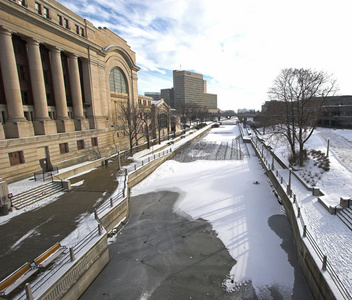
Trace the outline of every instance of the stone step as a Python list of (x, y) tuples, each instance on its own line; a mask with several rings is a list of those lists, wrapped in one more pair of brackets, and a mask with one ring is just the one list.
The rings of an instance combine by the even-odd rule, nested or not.
[(17, 209), (21, 209), (36, 202), (40, 201), (48, 197), (60, 192), (64, 191), (65, 189), (61, 187), (62, 186), (56, 183), (49, 182), (27, 191), (16, 195), (12, 198), (12, 205)]

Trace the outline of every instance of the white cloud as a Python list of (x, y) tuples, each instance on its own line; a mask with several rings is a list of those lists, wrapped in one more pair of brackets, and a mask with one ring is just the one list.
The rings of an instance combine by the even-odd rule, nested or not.
[[(334, 74), (340, 85), (342, 94), (350, 94), (350, 78), (349, 74), (352, 64), (349, 43), (350, 37), (349, 10), (348, 1), (338, 0), (333, 2), (324, 0), (296, 1), (266, 0), (237, 1), (221, 0), (156, 0), (152, 1), (136, 0), (122, 0), (114, 2), (103, 0), (98, 2), (94, 1), (82, 2), (77, 6), (65, 1), (60, 1), (78, 14), (93, 22), (95, 26), (105, 26), (116, 32), (124, 38), (136, 53), (137, 63), (143, 70), (139, 76), (139, 88), (141, 92), (152, 91), (170, 87), (161, 85), (173, 81), (169, 71), (165, 74), (165, 70), (182, 69), (195, 71), (213, 79), (208, 85), (208, 92), (218, 94), (218, 106), (223, 109), (253, 108), (260, 109), (260, 105), (268, 99), (266, 92), (281, 69), (288, 67), (297, 67), (312, 68)], [(152, 83), (149, 89), (148, 82)]]

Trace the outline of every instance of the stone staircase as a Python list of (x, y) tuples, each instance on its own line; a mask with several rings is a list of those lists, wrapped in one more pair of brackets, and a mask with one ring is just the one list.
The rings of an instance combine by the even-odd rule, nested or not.
[(350, 208), (346, 208), (337, 213), (337, 215), (344, 224), (351, 230), (352, 230), (352, 209)]
[(21, 209), (32, 204), (42, 200), (57, 193), (65, 191), (65, 190), (61, 185), (61, 184), (53, 182), (49, 182), (29, 190), (25, 192), (23, 192), (13, 196), (12, 201), (12, 205), (17, 209)]

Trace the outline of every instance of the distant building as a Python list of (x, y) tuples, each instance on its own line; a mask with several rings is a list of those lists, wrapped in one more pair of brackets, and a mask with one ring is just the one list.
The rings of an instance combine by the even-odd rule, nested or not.
[(174, 89), (172, 88), (168, 88), (170, 89), (161, 89), (161, 98), (164, 99), (165, 103), (167, 103), (170, 107), (174, 108), (175, 107), (174, 98)]
[(204, 98), (204, 102), (203, 106), (205, 106), (211, 114), (212, 113), (217, 113), (218, 109), (217, 108), (217, 95), (215, 94), (209, 94), (205, 93), (203, 96)]
[(144, 94), (145, 96), (153, 98), (154, 101), (158, 101), (161, 100), (161, 93), (159, 92), (145, 92)]
[[(318, 122), (318, 126), (334, 127), (347, 128), (352, 128), (352, 96), (348, 95), (342, 96), (331, 96), (324, 99), (322, 104), (322, 98), (315, 98), (311, 100), (317, 103), (312, 102), (313, 105), (322, 106), (321, 115)], [(269, 111), (280, 112), (284, 111), (285, 105), (283, 101), (272, 100), (270, 101), (266, 101), (264, 105), (262, 105), (262, 113)]]
[(323, 105), (323, 112), (318, 124), (320, 126), (337, 127), (348, 128), (352, 128), (352, 96), (348, 95), (346, 96), (335, 96), (327, 97)]
[(202, 107), (205, 107), (209, 110), (213, 110), (217, 108), (217, 96), (214, 94), (206, 94), (206, 82), (203, 78), (202, 74), (187, 71), (183, 71), (173, 70), (174, 107), (177, 108), (186, 104), (196, 104)]

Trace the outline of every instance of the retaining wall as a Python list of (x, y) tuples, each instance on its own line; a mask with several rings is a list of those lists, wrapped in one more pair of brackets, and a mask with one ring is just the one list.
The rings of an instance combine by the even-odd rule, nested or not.
[(109, 255), (107, 237), (106, 232), (99, 241), (92, 247), (79, 259), (48, 289), (38, 299), (42, 300), (61, 299), (67, 300), (78, 299), (109, 261)]

